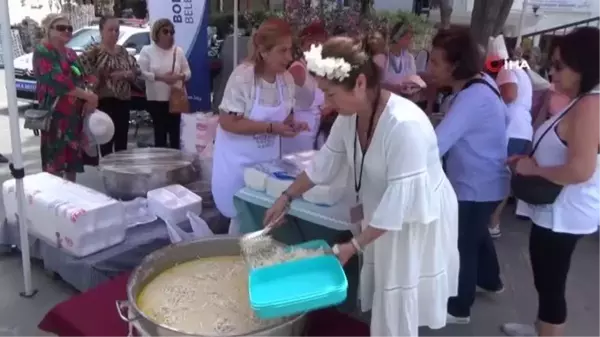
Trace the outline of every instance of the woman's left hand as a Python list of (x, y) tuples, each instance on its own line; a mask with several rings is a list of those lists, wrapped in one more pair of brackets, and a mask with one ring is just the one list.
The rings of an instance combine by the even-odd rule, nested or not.
[(520, 158), (516, 163), (515, 168), (516, 173), (521, 175), (528, 176), (536, 175), (537, 170), (538, 166), (536, 161), (532, 158), (527, 156), (527, 157)]
[(131, 80), (135, 79), (135, 73), (132, 71), (130, 70), (125, 72), (124, 77), (129, 80)]
[(356, 252), (356, 249), (351, 243), (347, 242), (345, 243), (336, 245), (337, 248), (336, 255), (342, 265), (344, 265), (354, 256)]
[(110, 75), (113, 80), (128, 79), (134, 74), (130, 71), (117, 71), (110, 74)]
[(304, 122), (297, 121), (293, 122), (292, 126), (296, 132), (310, 131), (310, 129), (308, 123)]

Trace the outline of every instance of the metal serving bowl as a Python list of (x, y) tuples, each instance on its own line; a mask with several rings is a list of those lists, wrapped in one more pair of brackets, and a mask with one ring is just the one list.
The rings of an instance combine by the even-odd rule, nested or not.
[(100, 160), (100, 168), (105, 189), (108, 195), (117, 199), (126, 200), (131, 200), (138, 197), (145, 197), (148, 191), (174, 184), (186, 185), (200, 179), (200, 171), (194, 167), (194, 158), (178, 150), (163, 148), (136, 148), (107, 155)]
[[(150, 336), (191, 336), (191, 335), (165, 325), (158, 323), (141, 311), (137, 305), (137, 298), (146, 285), (162, 272), (173, 267), (178, 264), (204, 257), (231, 256), (240, 256), (239, 237), (224, 235), (202, 238), (189, 242), (184, 242), (168, 246), (152, 253), (145, 257), (141, 264), (135, 269), (128, 280), (126, 301), (117, 301), (117, 310), (122, 320), (132, 323)], [(275, 324), (263, 330), (250, 332), (244, 335), (251, 336), (301, 336), (307, 319), (303, 314), (288, 319), (281, 323)]]

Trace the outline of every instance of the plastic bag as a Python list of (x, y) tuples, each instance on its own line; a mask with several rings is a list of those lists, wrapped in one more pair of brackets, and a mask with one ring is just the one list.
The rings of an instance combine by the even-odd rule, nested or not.
[(172, 243), (178, 243), (184, 241), (189, 241), (198, 238), (210, 236), (213, 236), (214, 234), (211, 230), (206, 222), (201, 218), (197, 215), (191, 212), (187, 212), (187, 218), (189, 219), (191, 226), (193, 232), (189, 233), (180, 228), (178, 225), (165, 222), (168, 230), (169, 237)]
[(189, 153), (195, 155), (202, 153), (208, 145), (213, 143), (216, 136), (216, 132), (218, 124), (218, 116), (211, 113), (200, 113), (181, 114), (180, 135), (181, 150), (185, 153)]
[(131, 228), (140, 225), (149, 223), (157, 220), (159, 218), (150, 212), (148, 208), (147, 199), (141, 197), (130, 201), (123, 201), (122, 203), (125, 209), (125, 221), (127, 228)]

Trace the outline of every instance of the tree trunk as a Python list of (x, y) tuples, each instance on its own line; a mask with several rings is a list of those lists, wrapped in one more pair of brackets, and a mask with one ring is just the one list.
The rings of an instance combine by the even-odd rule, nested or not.
[(474, 2), (474, 4), (471, 19), (471, 30), (477, 42), (487, 48), (487, 42), (490, 36), (494, 36), (501, 33), (506, 20), (507, 19), (514, 0), (478, 0)]

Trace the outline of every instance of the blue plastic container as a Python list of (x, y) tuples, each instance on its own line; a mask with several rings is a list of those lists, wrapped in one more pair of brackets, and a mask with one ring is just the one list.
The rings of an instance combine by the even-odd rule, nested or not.
[[(268, 319), (293, 315), (340, 304), (346, 299), (348, 283), (343, 269), (336, 256), (332, 255), (325, 255), (316, 257), (307, 258), (262, 268), (256, 269), (250, 272), (249, 281), (249, 297), (251, 306), (260, 319)], [(290, 247), (291, 250), (298, 247), (307, 248), (329, 247), (326, 242), (321, 240), (316, 240)]]
[(303, 249), (311, 249), (316, 250), (320, 248), (322, 248), (325, 250), (331, 250), (331, 246), (324, 240), (312, 240), (310, 241), (309, 241), (294, 245), (287, 247), (291, 250), (300, 248)]

